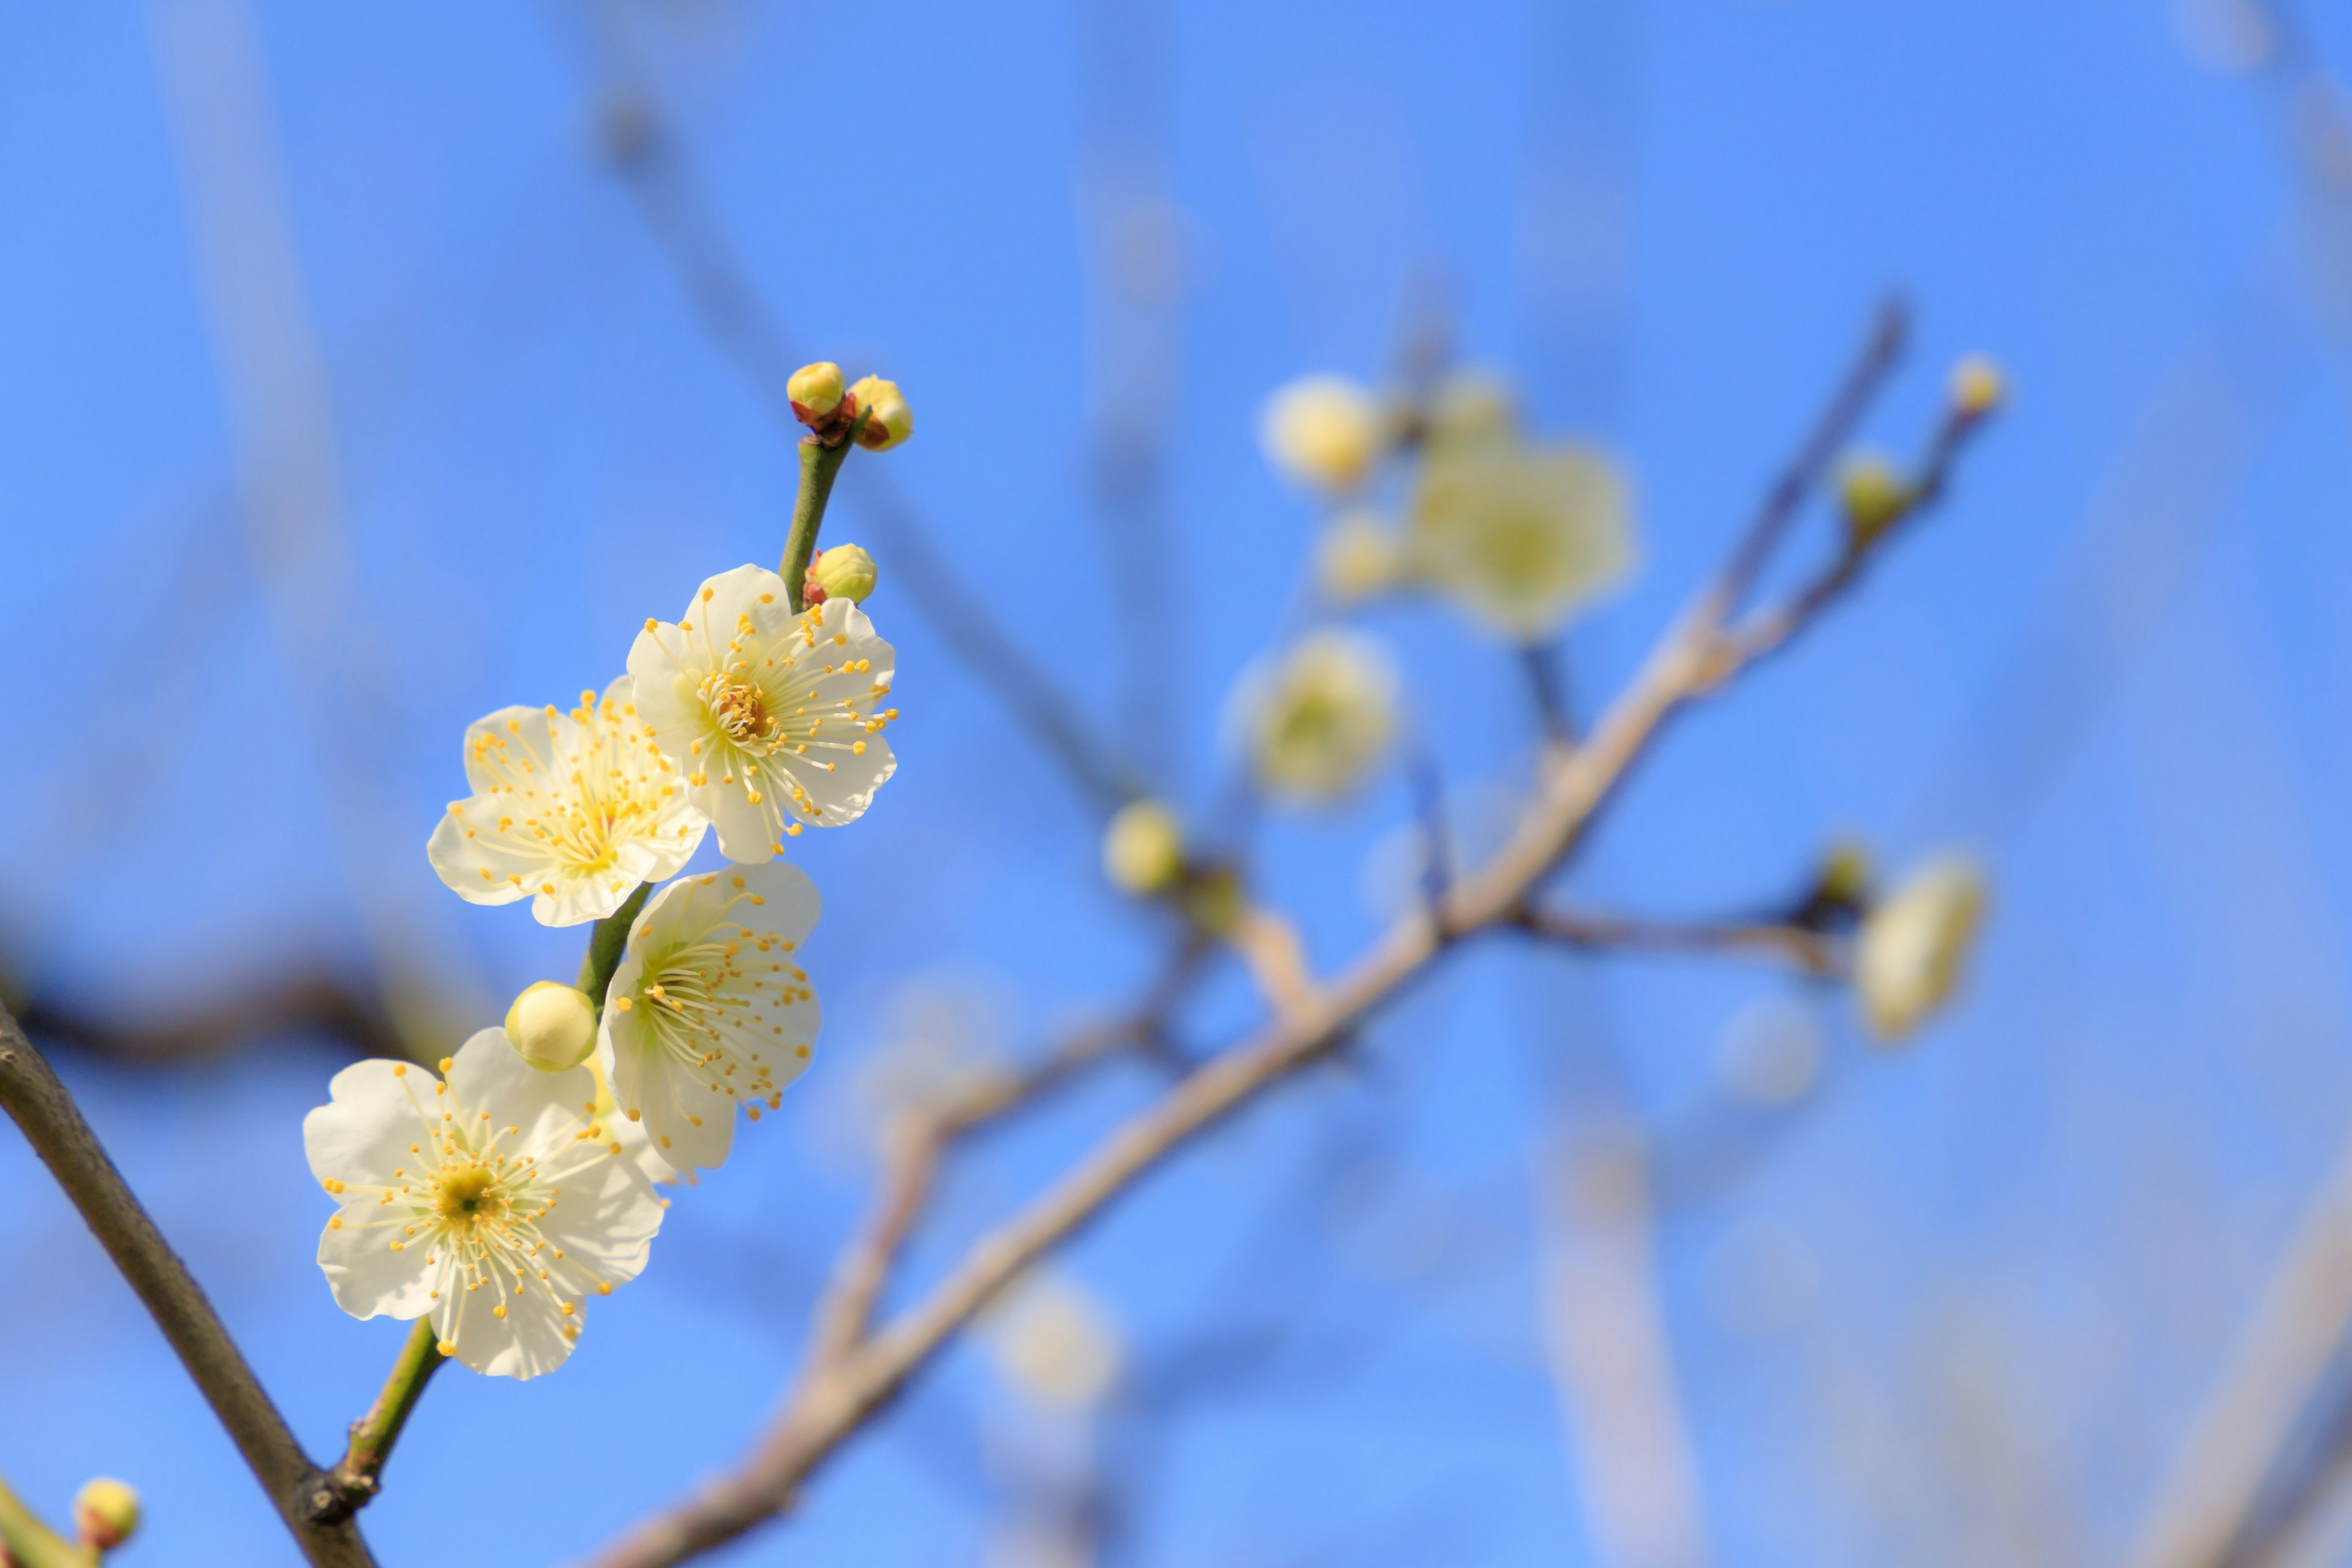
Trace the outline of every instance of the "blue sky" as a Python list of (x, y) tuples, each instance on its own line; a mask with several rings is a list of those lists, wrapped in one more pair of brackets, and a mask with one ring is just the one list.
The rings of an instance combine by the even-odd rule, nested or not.
[[(1135, 736), (1181, 804), (1202, 808), (1222, 776), (1223, 694), (1283, 623), (1312, 539), (1312, 511), (1265, 470), (1252, 433), (1270, 388), (1310, 370), (1375, 377), (1410, 300), (1452, 300), (1465, 358), (1502, 369), (1547, 429), (1614, 445), (1638, 491), (1645, 566), (1638, 581), (1575, 632), (1574, 679), (1587, 700), (1613, 687), (1724, 548), (1856, 343), (1874, 301), (1900, 289), (1918, 315), (1916, 346), (1869, 437), (1903, 451), (1934, 416), (1945, 365), (1997, 353), (2017, 389), (1948, 505), (1787, 660), (1676, 731), (1608, 819), (1570, 886), (1648, 912), (1712, 913), (1794, 885), (1828, 838), (1858, 833), (1895, 867), (1956, 841), (1990, 862), (1997, 913), (1965, 1005), (1912, 1053), (1870, 1057), (1841, 1001), (1807, 999), (1835, 1069), (1767, 1157), (1670, 1213), (1660, 1269), (1710, 1541), (1728, 1563), (2106, 1560), (2120, 1557), (2266, 1272), (2343, 1143), (2352, 867), (2342, 215), (2308, 198), (2277, 93), (2189, 49), (2164, 6), (1864, 3), (894, 7), (701, 3), (392, 9), (161, 0), (0, 14), (0, 637), (17, 673), (15, 765), (0, 777), (0, 931), (19, 976), (89, 1005), (147, 1016), (300, 961), (352, 964), (364, 904), (424, 934), (493, 1020), (530, 980), (570, 973), (580, 934), (449, 899), (420, 852), (457, 789), (458, 736), (507, 702), (561, 700), (614, 674), (646, 615), (674, 616), (706, 575), (776, 555), (794, 458), (788, 441), (702, 330), (675, 272), (596, 145), (614, 41), (663, 109), (718, 226), (788, 333), (810, 355), (895, 375), (913, 401), (917, 437), (879, 461), (993, 607), (1097, 722), (1112, 713), (1121, 616), (1087, 485), (1087, 434), (1133, 329), (1168, 380), (1162, 582), (1171, 585), (1147, 652), (1177, 702)], [(1481, 953), (1382, 1022), (1358, 1068), (1302, 1083), (1154, 1183), (1078, 1245), (1068, 1266), (1116, 1311), (1139, 1355), (1264, 1317), (1285, 1326), (1284, 1359), (1160, 1426), (1139, 1498), (1147, 1564), (1594, 1560), (1545, 1377), (1528, 1240), (1533, 1152), (1570, 1062), (1605, 1041), (1646, 1125), (1678, 1127), (1717, 1094), (1726, 1020), (1788, 988), (1769, 975), (1660, 962), (1577, 964), (1522, 952)], [(790, 1110), (682, 1196), (644, 1280), (602, 1310), (576, 1363), (529, 1387), (446, 1377), (419, 1415), (367, 1525), (387, 1563), (433, 1560), (463, 1519), (467, 1557), (551, 1562), (582, 1550), (742, 1447), (793, 1366), (814, 1276), (857, 1213), (860, 1065), (881, 1050), (911, 986), (1023, 1045), (1076, 1011), (1115, 1006), (1147, 973), (1155, 940), (1094, 871), (1095, 826), (1052, 767), (890, 586), (868, 606), (899, 650), (899, 773), (855, 829), (793, 848), (828, 904), (811, 963), (827, 1032)], [(184, 1250), (307, 1442), (323, 1450), (365, 1403), (399, 1330), (336, 1311), (310, 1258), (325, 1210), (302, 1172), (299, 1121), (334, 1059), (301, 1041), (162, 1073), (64, 1065), (168, 1235)], [(85, 1475), (131, 1478), (150, 1499), (155, 1561), (290, 1561), (226, 1442), (42, 1172), (0, 1138), (0, 1473), (55, 1510)], [(339, 543), (296, 562), (276, 602), (248, 543), (239, 414), (208, 313), (188, 173), (187, 75), (248, 15), (331, 436)], [(978, 1562), (1003, 1477), (1003, 1391), (963, 1352), (743, 1562)], [(1381, 612), (1450, 782), (1465, 797), (1522, 778), (1531, 720), (1507, 652), (1428, 606)], [(1385, 779), (1342, 813), (1272, 823), (1262, 883), (1335, 964), (1374, 931), (1362, 867), (1408, 808)], [(1090, 181), (1141, 158), (1175, 212), (1182, 286), (1172, 312), (1138, 327), (1104, 304)], [(919, 1276), (1151, 1084), (1120, 1075), (990, 1143), (917, 1254)], [(1337, 1219), (1313, 1183), (1348, 1150), (1383, 1154), (1373, 1193)], [(1247, 1016), (1227, 976), (1187, 1020), (1216, 1046)], [(1383, 1252), (1425, 1219), (1445, 1261), (1433, 1279)], [(2318, 59), (2352, 61), (2352, 26), (2314, 8)], [(860, 536), (856, 464), (832, 535)]]

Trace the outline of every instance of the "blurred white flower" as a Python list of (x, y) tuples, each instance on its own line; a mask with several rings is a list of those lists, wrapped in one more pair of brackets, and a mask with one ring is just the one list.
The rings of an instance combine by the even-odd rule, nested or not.
[(986, 1338), (1001, 1374), (1029, 1399), (1049, 1407), (1074, 1410), (1094, 1405), (1107, 1394), (1119, 1377), (1124, 1354), (1118, 1331), (1106, 1311), (1090, 1294), (1059, 1274), (1033, 1270), (992, 1311), (986, 1322)]
[(1987, 899), (1986, 879), (1974, 861), (1955, 855), (1925, 865), (1866, 916), (1857, 942), (1855, 980), (1867, 1026), (1881, 1041), (1893, 1042), (1913, 1032), (1950, 998), (1981, 920)]
[(442, 1351), (478, 1373), (525, 1379), (553, 1369), (567, 1359), (582, 1326), (585, 1299), (634, 1279), (644, 1266), (664, 1210), (644, 1174), (588, 1117), (595, 1084), (584, 1068), (551, 1073), (533, 1069), (510, 1047), (501, 1028), (482, 1029), (440, 1066), (446, 1081), (404, 1063), (370, 1059), (342, 1069), (331, 1082), (331, 1102), (308, 1113), (302, 1131), (311, 1173), (341, 1203), (321, 1237), (318, 1258), (339, 1305), (354, 1317), (430, 1318)]
[(1623, 581), (1634, 563), (1627, 487), (1613, 461), (1596, 449), (1573, 446), (1530, 447), (1505, 439), (1433, 448), (1423, 468), (1410, 518), (1407, 552), (1412, 572), (1478, 620), (1510, 637), (1533, 642), (1555, 632), (1570, 615)]
[(1364, 482), (1385, 445), (1384, 416), (1371, 394), (1355, 383), (1335, 375), (1309, 375), (1286, 384), (1269, 397), (1261, 417), (1261, 445), (1268, 459), (1283, 473), (1327, 491), (1345, 492)]
[(1357, 604), (1395, 586), (1402, 570), (1402, 548), (1394, 531), (1370, 512), (1359, 509), (1341, 513), (1324, 528), (1316, 547), (1315, 574), (1318, 589), (1330, 603), (1343, 607)]
[(820, 1022), (819, 1005), (794, 955), (820, 915), (820, 896), (806, 876), (790, 865), (771, 864), (674, 880), (653, 897), (637, 918), (608, 988), (600, 1026), (600, 1055), (614, 1095), (628, 1121), (643, 1121), (659, 1157), (680, 1171), (719, 1166), (730, 1152), (739, 1102), (753, 1120), (780, 1105), (782, 1090), (804, 1070)]
[(572, 711), (510, 706), (470, 725), (465, 742), (465, 768), (472, 796), (451, 804), (428, 841), (428, 858), (446, 884), (471, 903), (501, 904), (530, 897), (534, 917), (544, 925), (568, 925), (601, 918), (615, 910), (641, 882), (671, 877), (689, 860), (709, 826), (667, 758), (649, 742), (649, 731), (632, 703), (632, 679), (625, 675), (609, 685), (602, 698), (585, 690)]
[(1280, 655), (1263, 659), (1244, 673), (1229, 703), (1228, 724), (1263, 788), (1275, 796), (1307, 802), (1329, 802), (1346, 795), (1379, 763), (1395, 738), (1399, 723), (1399, 675), (1383, 646), (1361, 634), (1334, 628), (1311, 634)]
[(707, 580), (678, 625), (648, 620), (628, 656), (637, 701), (661, 750), (680, 767), (688, 798), (715, 823), (722, 853), (746, 865), (767, 861), (803, 824), (835, 827), (857, 818), (896, 768), (891, 750), (880, 732), (898, 710), (874, 710), (890, 690), (896, 656), (856, 603), (838, 597), (795, 616), (778, 574), (749, 564)]

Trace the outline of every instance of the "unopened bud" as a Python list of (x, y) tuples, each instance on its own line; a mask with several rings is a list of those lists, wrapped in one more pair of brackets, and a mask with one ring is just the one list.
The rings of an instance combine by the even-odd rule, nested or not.
[(1855, 551), (1868, 546), (1910, 508), (1913, 499), (1908, 486), (1889, 462), (1874, 454), (1862, 454), (1848, 460), (1840, 476), (1840, 498), (1844, 513), (1850, 544)]
[(1856, 909), (1865, 904), (1869, 897), (1872, 879), (1872, 862), (1869, 848), (1856, 840), (1844, 840), (1832, 845), (1822, 865), (1815, 897), (1822, 901), (1843, 908)]
[(1108, 824), (1102, 845), (1103, 867), (1109, 880), (1123, 890), (1141, 897), (1163, 890), (1181, 875), (1182, 868), (1181, 826), (1170, 808), (1156, 800), (1135, 801), (1118, 809)]
[(832, 362), (820, 362), (804, 366), (793, 373), (787, 382), (788, 396), (796, 417), (812, 426), (825, 423), (838, 408), (845, 394), (841, 368)]
[(849, 390), (866, 419), (858, 437), (859, 445), (873, 450), (887, 450), (903, 442), (912, 433), (913, 422), (910, 410), (896, 384), (872, 375), (859, 379)]
[(544, 980), (531, 984), (518, 995), (505, 1017), (505, 1030), (512, 1045), (527, 1063), (547, 1072), (563, 1071), (581, 1065), (595, 1045), (596, 1021), (591, 1000), (575, 987)]
[(803, 587), (803, 602), (808, 605), (823, 604), (827, 598), (842, 598), (856, 604), (871, 595), (877, 581), (877, 567), (870, 554), (856, 544), (840, 544), (819, 551), (812, 560)]
[(142, 1502), (136, 1490), (123, 1481), (110, 1478), (96, 1478), (85, 1483), (72, 1501), (72, 1518), (82, 1546), (99, 1552), (113, 1550), (125, 1542), (138, 1528)]
[(2006, 396), (2006, 380), (1998, 364), (1986, 355), (1970, 355), (1961, 360), (1951, 374), (1950, 395), (1956, 411), (1968, 419), (1981, 418), (1994, 411)]

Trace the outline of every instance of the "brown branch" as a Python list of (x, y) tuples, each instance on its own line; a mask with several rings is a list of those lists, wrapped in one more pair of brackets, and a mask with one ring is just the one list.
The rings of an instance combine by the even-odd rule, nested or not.
[(845, 1248), (818, 1309), (806, 1376), (819, 1375), (845, 1357), (869, 1331), (875, 1310), (902, 1249), (922, 1215), (940, 1165), (951, 1143), (1036, 1102), (1087, 1068), (1125, 1049), (1150, 1045), (1163, 1034), (1170, 1015), (1197, 975), (1209, 950), (1204, 941), (1192, 935), (1180, 946), (1142, 1003), (1123, 1016), (1076, 1032), (1021, 1070), (987, 1075), (946, 1106), (919, 1114), (891, 1131), (881, 1188), (870, 1220)]
[(1679, 922), (1651, 921), (1595, 911), (1529, 907), (1517, 912), (1513, 922), (1528, 935), (1586, 950), (1704, 955), (1745, 955), (1782, 962), (1810, 975), (1831, 976), (1842, 973), (1845, 962), (1844, 946), (1832, 935), (1796, 925), (1769, 922)]
[(646, 1521), (593, 1560), (597, 1568), (664, 1568), (738, 1537), (791, 1505), (801, 1484), (1024, 1268), (1097, 1216), (1141, 1177), (1272, 1086), (1318, 1060), (1429, 970), (1454, 938), (1514, 922), (1543, 879), (1571, 852), (1668, 720), (1738, 668), (1737, 655), (1724, 652), (1722, 629), (1804, 494), (1856, 421), (1902, 336), (1900, 313), (1888, 311), (1782, 485), (1776, 487), (1725, 572), (1696, 596), (1579, 749), (1549, 748), (1542, 758), (1538, 792), (1510, 840), (1484, 866), (1452, 885), (1436, 912), (1418, 911), (1398, 921), (1348, 969), (1230, 1051), (1211, 1058), (1177, 1083), (1160, 1101), (1127, 1120), (1063, 1177), (993, 1232), (983, 1237), (919, 1303), (803, 1379), (768, 1436), (740, 1468)]
[(238, 1448), (309, 1562), (320, 1568), (373, 1568), (373, 1560), (353, 1525), (313, 1526), (308, 1516), (324, 1478), (302, 1450), (188, 1270), (168, 1245), (111, 1162), (65, 1088), (10, 1016), (0, 1010), (0, 1106), (13, 1118), (146, 1308)]

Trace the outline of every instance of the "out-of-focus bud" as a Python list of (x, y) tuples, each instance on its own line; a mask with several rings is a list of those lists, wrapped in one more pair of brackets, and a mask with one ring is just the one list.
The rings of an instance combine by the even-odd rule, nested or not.
[(812, 561), (803, 589), (803, 603), (812, 605), (824, 603), (827, 598), (842, 598), (858, 604), (871, 594), (877, 583), (877, 566), (870, 554), (856, 544), (840, 544), (819, 551)]
[(1910, 509), (1913, 499), (1909, 487), (1890, 462), (1876, 454), (1862, 453), (1846, 460), (1839, 479), (1840, 496), (1851, 547), (1858, 551), (1871, 544)]
[(1168, 888), (1182, 873), (1182, 827), (1171, 810), (1157, 800), (1144, 799), (1123, 805), (1111, 818), (1103, 839), (1102, 857), (1105, 874), (1115, 886), (1136, 896), (1149, 896)]
[(1218, 936), (1229, 936), (1238, 929), (1249, 908), (1246, 893), (1237, 872), (1230, 867), (1216, 867), (1186, 884), (1182, 902), (1186, 914), (1201, 930)]
[(1815, 896), (1819, 900), (1847, 908), (1858, 908), (1867, 900), (1872, 877), (1872, 861), (1867, 847), (1852, 839), (1833, 843), (1823, 860)]
[(72, 1518), (82, 1546), (100, 1553), (121, 1546), (136, 1530), (141, 1518), (141, 1500), (138, 1492), (125, 1482), (110, 1478), (96, 1478), (85, 1483), (72, 1501)]
[(1987, 900), (1985, 879), (1979, 868), (1969, 858), (1950, 856), (1922, 868), (1865, 918), (1855, 954), (1855, 983), (1867, 1025), (1881, 1042), (1892, 1044), (1914, 1032), (1951, 997), (1981, 919)]
[(575, 987), (544, 980), (531, 984), (517, 996), (505, 1017), (505, 1031), (519, 1054), (532, 1067), (550, 1072), (567, 1070), (583, 1062), (594, 1046), (597, 1030), (594, 1010), (588, 997)]
[(1277, 390), (1267, 401), (1261, 420), (1261, 444), (1269, 460), (1282, 472), (1328, 491), (1352, 490), (1365, 479), (1384, 446), (1384, 420), (1372, 396), (1358, 384), (1336, 375), (1311, 375), (1293, 381)]
[(835, 413), (843, 399), (845, 389), (841, 368), (832, 362), (819, 362), (801, 367), (788, 379), (787, 391), (794, 414), (801, 421), (813, 426), (824, 424)]
[(1395, 585), (1402, 570), (1402, 548), (1394, 531), (1370, 513), (1360, 510), (1346, 511), (1328, 524), (1317, 545), (1315, 563), (1316, 580), (1324, 595), (1338, 606), (1358, 604)]
[(1953, 370), (1950, 384), (1950, 395), (1954, 407), (1964, 418), (1981, 418), (1994, 411), (2006, 397), (2006, 378), (1998, 364), (1986, 355), (1972, 355), (1963, 358)]
[(853, 384), (849, 392), (867, 418), (858, 438), (860, 445), (873, 450), (887, 450), (905, 441), (914, 428), (911, 412), (897, 384), (869, 374)]

